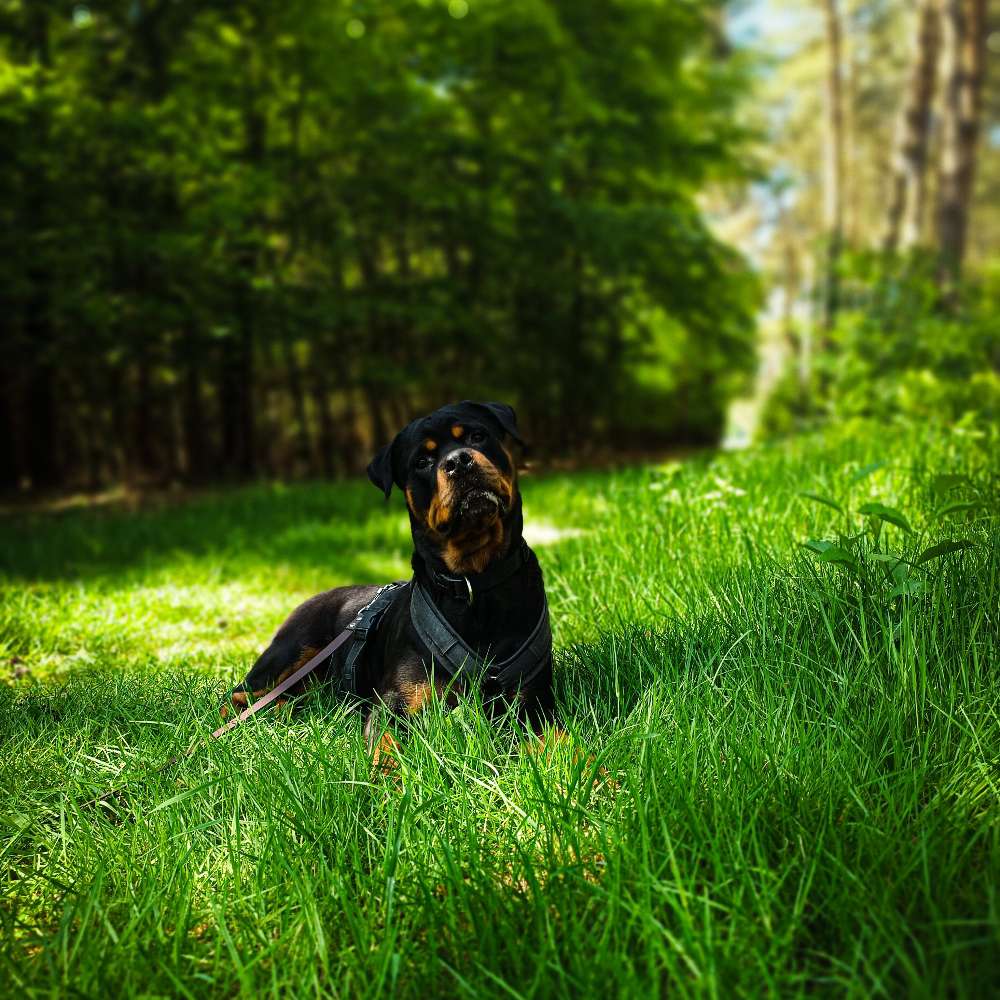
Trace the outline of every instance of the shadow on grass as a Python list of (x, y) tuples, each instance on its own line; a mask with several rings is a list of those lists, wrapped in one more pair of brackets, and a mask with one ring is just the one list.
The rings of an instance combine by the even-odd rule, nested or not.
[(367, 483), (353, 483), (297, 485), (292, 489), (275, 484), (205, 495), (191, 502), (124, 515), (120, 510), (84, 510), (19, 513), (0, 520), (0, 572), (10, 579), (33, 580), (90, 579), (183, 560), (210, 560), (216, 565), (234, 568), (282, 563), (317, 569), (336, 564), (339, 573), (354, 568), (366, 577), (372, 573), (362, 553), (377, 553), (385, 559), (407, 560), (410, 551), (409, 532), (404, 512), (395, 504), (386, 504)]

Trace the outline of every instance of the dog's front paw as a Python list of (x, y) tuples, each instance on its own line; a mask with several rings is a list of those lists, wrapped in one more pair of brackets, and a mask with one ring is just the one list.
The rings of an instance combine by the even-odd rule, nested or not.
[[(251, 704), (259, 700), (268, 693), (268, 689), (262, 689), (251, 692), (238, 688), (229, 693), (220, 705), (219, 710), (221, 718), (225, 721), (242, 713)], [(274, 702), (273, 708), (286, 704), (287, 699), (279, 696)]]
[(225, 696), (219, 707), (219, 713), (223, 721), (229, 721), (229, 719), (241, 713), (249, 705), (248, 693), (244, 690), (237, 688)]

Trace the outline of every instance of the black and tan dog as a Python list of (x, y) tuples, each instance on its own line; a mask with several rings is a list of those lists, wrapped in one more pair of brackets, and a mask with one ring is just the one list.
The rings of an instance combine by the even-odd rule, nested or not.
[[(535, 557), (522, 538), (522, 509), (512, 445), (521, 443), (513, 409), (505, 404), (466, 402), (446, 406), (409, 424), (369, 464), (369, 478), (389, 497), (394, 484), (405, 492), (413, 538), (413, 579), (399, 588), (360, 657), (352, 690), (368, 707), (367, 735), (372, 739), (372, 707), (381, 704), (401, 718), (417, 712), (430, 700), (434, 689), (451, 704), (472, 682), (480, 685), (485, 704), (493, 709), (516, 705), (519, 717), (537, 732), (554, 716), (551, 646), (542, 574)], [(379, 590), (373, 586), (343, 586), (315, 596), (295, 609), (230, 698), (238, 711), (289, 676), (346, 627)], [(425, 597), (424, 614), (437, 619), (438, 627), (464, 641), (466, 651), (489, 663), (507, 662), (514, 655), (523, 666), (525, 644), (533, 637), (534, 661), (506, 676), (467, 673), (442, 661), (413, 607)], [(327, 678), (339, 669), (337, 659), (325, 669)]]

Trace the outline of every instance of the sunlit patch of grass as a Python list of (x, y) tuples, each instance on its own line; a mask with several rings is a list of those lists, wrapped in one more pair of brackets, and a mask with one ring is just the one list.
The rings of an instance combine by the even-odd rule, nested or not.
[(551, 522), (537, 520), (525, 525), (524, 536), (527, 542), (533, 546), (546, 546), (555, 544), (569, 538), (575, 538), (582, 537), (585, 533), (582, 529), (575, 527), (561, 527)]
[[(436, 703), (410, 727), (390, 774), (373, 774), (357, 715), (328, 693), (312, 693), (298, 712), (276, 711), (209, 745), (217, 702), (296, 602), (328, 586), (405, 577), (409, 550), (405, 512), (362, 483), (244, 488), (130, 513), (109, 508), (14, 516), (0, 525), (0, 645), (11, 681), (0, 687), (0, 778), (7, 793), (0, 811), (0, 982), (5, 993), (111, 995), (610, 995), (708, 994), (986, 995), (1000, 961), (1000, 713), (996, 675), (1000, 586), (995, 448), (930, 429), (886, 436), (864, 427), (765, 449), (629, 470), (524, 479), (526, 521), (559, 530), (537, 550), (546, 575), (556, 637), (556, 684), (567, 736), (541, 746), (512, 726), (490, 726), (473, 698), (450, 713)], [(115, 784), (125, 790), (105, 811), (80, 805)], [(189, 746), (198, 752), (162, 773), (157, 766)]]

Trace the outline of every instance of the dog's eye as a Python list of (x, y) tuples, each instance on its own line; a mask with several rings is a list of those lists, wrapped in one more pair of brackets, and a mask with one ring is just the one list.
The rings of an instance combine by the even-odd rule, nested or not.
[(472, 430), (469, 434), (468, 439), (471, 444), (478, 444), (483, 443), (486, 439), (486, 434), (480, 430)]
[(423, 455), (416, 460), (415, 467), (418, 470), (424, 470), (430, 467), (433, 463), (433, 459), (428, 455)]

